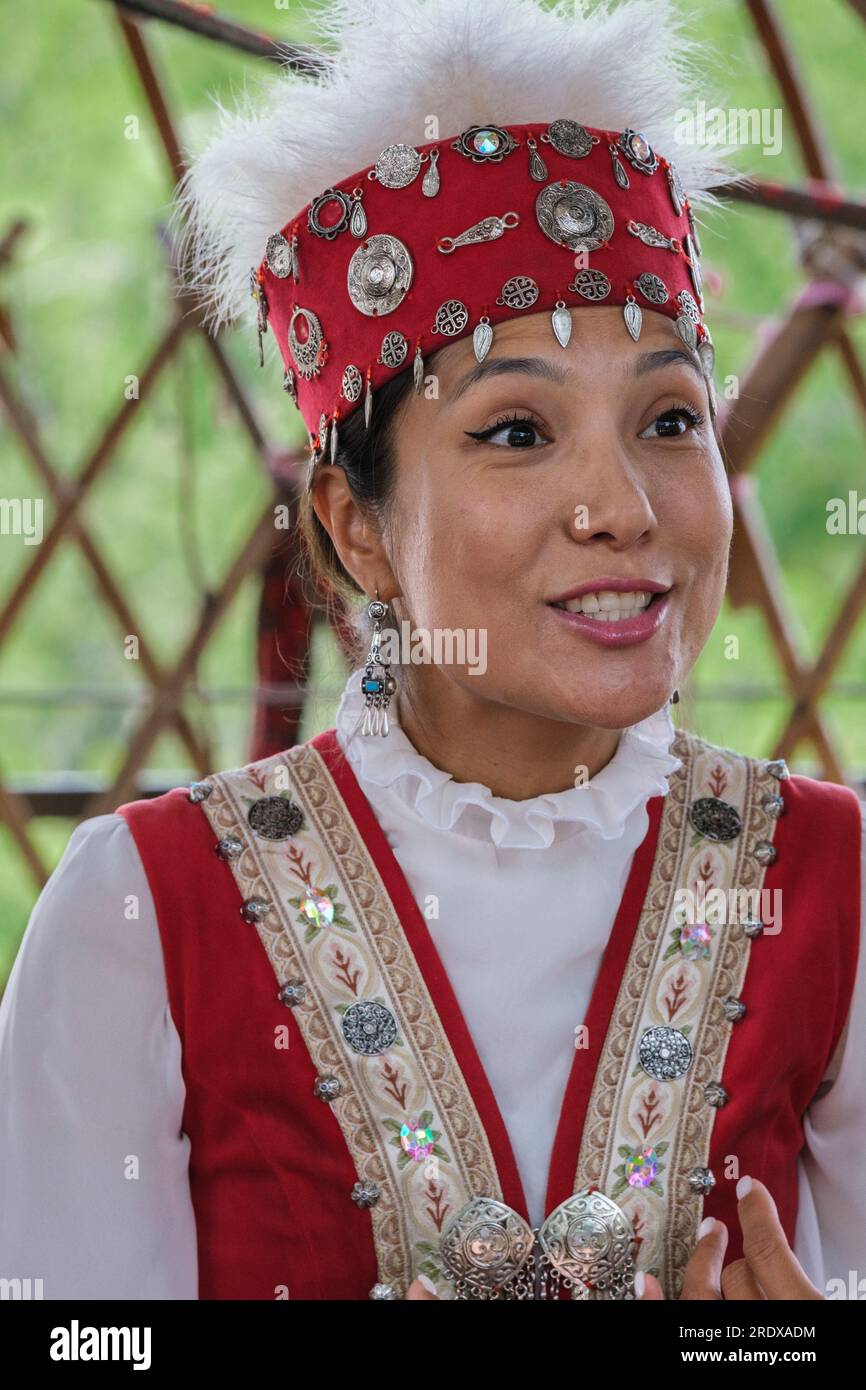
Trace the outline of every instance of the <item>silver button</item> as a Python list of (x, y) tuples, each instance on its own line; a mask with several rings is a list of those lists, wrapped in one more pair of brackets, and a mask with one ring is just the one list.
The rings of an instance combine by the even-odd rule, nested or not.
[(351, 1194), (352, 1199), (361, 1209), (368, 1209), (377, 1203), (381, 1195), (381, 1188), (374, 1182), (363, 1182), (359, 1181), (354, 1184)]
[(701, 1194), (707, 1194), (715, 1185), (715, 1179), (710, 1169), (698, 1166), (692, 1169), (687, 1175), (687, 1181), (692, 1191)]
[(242, 852), (244, 847), (243, 842), (238, 838), (231, 835), (227, 835), (218, 842), (215, 848), (219, 857), (225, 861), (231, 861), (238, 858)]
[(330, 1101), (336, 1098), (340, 1095), (342, 1088), (341, 1081), (335, 1076), (329, 1075), (318, 1077), (314, 1085), (313, 1092), (316, 1097), (326, 1101)]
[(304, 1002), (306, 997), (306, 984), (300, 980), (292, 980), (284, 983), (279, 992), (279, 1000), (288, 1007), (294, 1007)]
[(754, 856), (762, 866), (767, 866), (773, 863), (777, 856), (777, 851), (771, 842), (764, 840), (756, 841), (754, 848)]
[(691, 1045), (686, 1035), (679, 1030), (664, 1025), (647, 1030), (641, 1037), (638, 1050), (639, 1060), (643, 1069), (658, 1080), (673, 1080), (684, 1074), (691, 1064), (693, 1055)]
[(211, 794), (213, 790), (213, 785), (205, 782), (192, 782), (188, 789), (188, 797), (191, 802), (196, 803), (200, 803), (207, 799)]
[(726, 1020), (733, 1023), (740, 1021), (747, 1011), (746, 1006), (743, 1001), (735, 996), (727, 996), (723, 1003), (723, 1008)]
[(241, 908), (241, 913), (246, 921), (255, 923), (261, 921), (267, 914), (270, 910), (270, 905), (266, 900), (254, 897), (246, 901)]
[(704, 1086), (703, 1091), (704, 1096), (708, 1104), (715, 1108), (720, 1108), (726, 1104), (729, 1098), (726, 1090), (721, 1084), (715, 1081), (711, 1081)]

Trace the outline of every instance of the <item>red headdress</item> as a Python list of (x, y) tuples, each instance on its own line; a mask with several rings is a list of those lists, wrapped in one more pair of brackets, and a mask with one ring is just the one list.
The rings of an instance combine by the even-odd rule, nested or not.
[(714, 201), (707, 188), (733, 176), (696, 146), (679, 142), (677, 121), (694, 89), (689, 47), (667, 0), (633, 0), (610, 11), (567, 3), (546, 11), (530, 0), (340, 0), (320, 22), (338, 50), (315, 83), (290, 73), (279, 79), (260, 107), (226, 118), (223, 130), (190, 171), (182, 195), (189, 217), (194, 283), (205, 288), (214, 322), (230, 317), (251, 289), (257, 304), (259, 333), (272, 332), (284, 362), (284, 385), (297, 403), (319, 455), (336, 445), (338, 426), (357, 407), (371, 413), (375, 388), (410, 365), (421, 384), (425, 358), (441, 346), (471, 333), (479, 361), (489, 352), (497, 322), (516, 315), (548, 311), (557, 341), (567, 346), (573, 310), (599, 304), (623, 306), (624, 330), (637, 340), (647, 309), (667, 315), (711, 376), (713, 351), (704, 309), (694, 204)]

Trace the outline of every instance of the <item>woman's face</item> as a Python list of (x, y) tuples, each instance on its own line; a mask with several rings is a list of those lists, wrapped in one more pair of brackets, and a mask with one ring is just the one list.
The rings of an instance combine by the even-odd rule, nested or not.
[(711, 426), (707, 391), (696, 360), (682, 345), (669, 318), (645, 311), (640, 341), (630, 339), (619, 306), (574, 311), (573, 330), (567, 350), (556, 341), (547, 312), (499, 323), (487, 359), (477, 364), (470, 337), (441, 350), (426, 364), (439, 386), (436, 399), (411, 394), (396, 427), (396, 487), (383, 542), (399, 599), (394, 612), (417, 628), (479, 630), (486, 632), (486, 671), (472, 675), (470, 665), (438, 665), (431, 679), (455, 682), (468, 694), (556, 720), (622, 729), (660, 708), (689, 671), (711, 632), (725, 589), (733, 517), (726, 474)]

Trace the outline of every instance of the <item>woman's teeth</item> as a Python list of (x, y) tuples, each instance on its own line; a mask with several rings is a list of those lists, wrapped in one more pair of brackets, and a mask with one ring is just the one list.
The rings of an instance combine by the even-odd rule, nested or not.
[(616, 622), (636, 616), (648, 606), (654, 595), (644, 591), (626, 592), (600, 591), (596, 593), (587, 593), (575, 598), (553, 605), (572, 613), (582, 613), (599, 621)]

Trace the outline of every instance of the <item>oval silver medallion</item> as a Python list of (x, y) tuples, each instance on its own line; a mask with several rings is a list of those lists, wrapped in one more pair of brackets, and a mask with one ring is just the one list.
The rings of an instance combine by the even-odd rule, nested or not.
[(363, 382), (363, 377), (359, 368), (353, 364), (348, 364), (344, 371), (341, 386), (341, 391), (345, 399), (351, 403), (355, 402), (360, 398)]
[(677, 294), (676, 299), (683, 313), (688, 317), (696, 324), (700, 322), (701, 312), (697, 303), (691, 294), (687, 291), (681, 291)]
[(392, 312), (402, 301), (412, 283), (414, 266), (409, 251), (399, 239), (389, 234), (379, 234), (370, 237), (355, 251), (349, 263), (347, 281), (349, 297), (359, 311), (369, 316), (383, 315)]
[(375, 166), (377, 180), (386, 187), (396, 189), (408, 186), (416, 177), (421, 167), (421, 156), (415, 148), (403, 143), (395, 143), (381, 152)]
[(614, 229), (614, 219), (609, 204), (594, 190), (579, 183), (568, 181), (557, 181), (548, 185), (540, 191), (536, 200), (536, 217), (543, 232), (552, 240), (573, 250), (583, 249), (591, 251), (601, 248), (610, 238)]
[(596, 269), (584, 269), (576, 274), (572, 283), (568, 284), (568, 289), (579, 294), (588, 301), (597, 302), (603, 300), (611, 293), (611, 283), (608, 277), (602, 272)]
[(582, 125), (570, 119), (560, 119), (552, 122), (547, 131), (541, 138), (560, 153), (571, 158), (584, 158), (591, 152), (593, 145), (596, 141)]
[(391, 1011), (375, 1000), (361, 1000), (347, 1008), (343, 1015), (341, 1025), (344, 1038), (354, 1052), (364, 1055), (378, 1055), (392, 1046), (397, 1036), (397, 1026)]
[(452, 148), (476, 163), (499, 162), (507, 155), (517, 148), (517, 144), (509, 132), (502, 127), (492, 126), (472, 126), (452, 142)]
[(652, 174), (658, 167), (658, 159), (651, 147), (646, 137), (642, 132), (631, 129), (627, 129), (619, 136), (618, 145), (634, 168), (646, 174)]
[(408, 341), (400, 331), (393, 331), (384, 337), (381, 346), (378, 361), (382, 364), (394, 368), (400, 366), (406, 358), (408, 351)]
[(304, 826), (304, 815), (300, 807), (288, 797), (277, 795), (259, 798), (250, 807), (247, 814), (248, 823), (257, 835), (266, 840), (279, 841), (289, 838), (299, 832)]
[[(320, 353), (324, 341), (321, 326), (317, 316), (311, 311), (297, 306), (293, 311), (288, 330), (288, 339), (289, 347), (296, 364), (299, 375), (306, 380), (318, 374), (320, 369)], [(307, 338), (302, 342), (298, 337), (295, 325), (299, 317), (306, 326)]]
[(292, 258), (290, 245), (286, 238), (280, 233), (275, 233), (267, 240), (265, 258), (271, 272), (278, 278), (288, 278), (292, 272)]
[(643, 1069), (658, 1080), (673, 1080), (684, 1074), (691, 1064), (693, 1055), (692, 1048), (687, 1036), (679, 1030), (666, 1026), (659, 1026), (648, 1029), (641, 1037), (638, 1050), (639, 1060)]
[(643, 272), (636, 278), (635, 285), (642, 295), (650, 302), (656, 304), (665, 304), (669, 298), (669, 293), (663, 280), (658, 276), (649, 272)]

